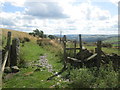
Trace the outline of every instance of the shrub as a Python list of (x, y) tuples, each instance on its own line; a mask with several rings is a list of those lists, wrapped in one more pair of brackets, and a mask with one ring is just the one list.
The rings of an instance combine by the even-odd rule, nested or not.
[(51, 39), (55, 39), (55, 37), (56, 36), (52, 35), (47, 36)]
[(74, 69), (71, 73), (71, 80), (74, 82), (70, 85), (72, 85), (72, 87), (77, 88), (90, 88), (92, 85), (94, 81), (94, 77), (91, 71), (86, 68), (81, 68), (83, 69)]
[(112, 46), (112, 44), (108, 43), (103, 43), (102, 46), (103, 47), (111, 48)]
[(24, 37), (24, 41), (29, 42), (30, 42), (30, 39), (28, 37)]
[(39, 39), (38, 41), (37, 39), (37, 44), (40, 46), (51, 45), (53, 44), (49, 42), (51, 41), (48, 39)]
[(99, 70), (96, 69), (98, 68), (94, 68), (88, 69), (89, 68), (74, 69), (71, 71), (71, 75), (70, 80), (72, 81), (71, 86), (71, 87), (76, 88), (117, 88), (119, 87), (119, 83), (118, 79), (119, 77), (119, 73), (118, 71), (114, 71), (114, 70), (111, 63), (110, 64), (102, 66), (101, 66)]

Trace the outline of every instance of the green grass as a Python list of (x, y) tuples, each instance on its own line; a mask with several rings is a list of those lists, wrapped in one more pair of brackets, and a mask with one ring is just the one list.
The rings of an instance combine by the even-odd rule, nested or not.
[(36, 69), (34, 68), (28, 67), (30, 68), (24, 69), (26, 68), (21, 68), (21, 71), (18, 73), (13, 77), (9, 80), (5, 81), (4, 82), (3, 87), (8, 88), (50, 88), (48, 87), (54, 84), (54, 81), (47, 82), (47, 80), (46, 82), (47, 78), (52, 74), (46, 71), (48, 70), (41, 71), (39, 72), (35, 72), (29, 75), (25, 75), (25, 73), (34, 71)]
[(109, 43), (113, 45), (111, 46), (119, 46), (118, 42), (120, 42), (119, 38), (118, 40), (119, 37), (110, 37), (112, 38), (108, 38), (108, 39), (103, 41), (103, 43)]
[(103, 42), (108, 43), (112, 43), (120, 41), (118, 38), (119, 37), (111, 37), (113, 38), (108, 38), (108, 39), (103, 41)]
[[(102, 50), (104, 53), (109, 54), (115, 53), (116, 54), (120, 55), (120, 51), (118, 49), (112, 48), (104, 48), (103, 46)], [(85, 48), (87, 48), (89, 50), (95, 50), (96, 46), (85, 46)]]
[(21, 44), (20, 51), (20, 55), (21, 59), (24, 59), (26, 61), (33, 61), (38, 60), (40, 55), (43, 55), (45, 51), (44, 50), (43, 48), (38, 45), (34, 42), (25, 42), (25, 46), (24, 44), (23, 48)]

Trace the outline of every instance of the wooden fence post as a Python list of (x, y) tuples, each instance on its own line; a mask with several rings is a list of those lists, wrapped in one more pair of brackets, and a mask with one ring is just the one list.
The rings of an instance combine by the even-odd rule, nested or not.
[(83, 52), (82, 47), (82, 43), (81, 34), (79, 34), (79, 42), (80, 50), (80, 54), (82, 66), (83, 66), (83, 59), (82, 50)]
[(82, 52), (82, 43), (81, 34), (79, 34), (79, 42), (80, 48), (80, 52)]
[(101, 52), (102, 54), (101, 47), (101, 41), (97, 41), (97, 68), (99, 69), (101, 61)]
[(20, 42), (18, 38), (15, 38), (12, 40), (11, 53), (10, 57), (11, 56), (10, 62), (10, 66), (17, 66), (19, 61), (19, 53), (20, 45), (19, 47)]
[(74, 42), (74, 58), (76, 58), (76, 39)]
[(67, 60), (66, 51), (66, 35), (64, 35), (63, 40), (64, 52), (64, 67), (66, 67), (66, 58)]
[(10, 50), (11, 38), (11, 32), (9, 31), (7, 35), (7, 42), (6, 49), (6, 53), (8, 51), (7, 63), (5, 64), (8, 66), (10, 66)]

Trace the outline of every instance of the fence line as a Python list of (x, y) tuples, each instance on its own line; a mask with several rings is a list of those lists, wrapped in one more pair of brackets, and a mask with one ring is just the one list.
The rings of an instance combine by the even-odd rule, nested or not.
[[(83, 54), (84, 51), (82, 47), (83, 47), (82, 44), (81, 33), (79, 36), (79, 48), (76, 48), (76, 41), (74, 41), (74, 48), (67, 48), (66, 45), (66, 41), (67, 43), (66, 39), (66, 35), (64, 35), (63, 40), (64, 54), (64, 62), (65, 66), (68, 59), (73, 61), (81, 63), (81, 67), (82, 66), (84, 65), (84, 61), (88, 61), (96, 57), (97, 57), (96, 61), (97, 59), (97, 68), (101, 67), (100, 66), (101, 60), (102, 51), (101, 48), (101, 44), (102, 42), (101, 41), (97, 41), (97, 48), (96, 53), (92, 55), (87, 58), (83, 57), (84, 55), (83, 56), (84, 52)], [(74, 57), (71, 57), (67, 56), (66, 50), (67, 51), (68, 50), (74, 50)], [(76, 50), (79, 50), (80, 51), (80, 55), (79, 55), (81, 59), (80, 60), (76, 59)]]

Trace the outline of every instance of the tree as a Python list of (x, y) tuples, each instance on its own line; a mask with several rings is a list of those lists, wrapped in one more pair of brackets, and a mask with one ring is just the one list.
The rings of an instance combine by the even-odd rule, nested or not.
[(42, 38), (44, 38), (44, 32), (40, 30), (39, 33), (39, 35), (38, 36)]
[(51, 39), (55, 39), (55, 37), (56, 36), (52, 35), (47, 36)]

